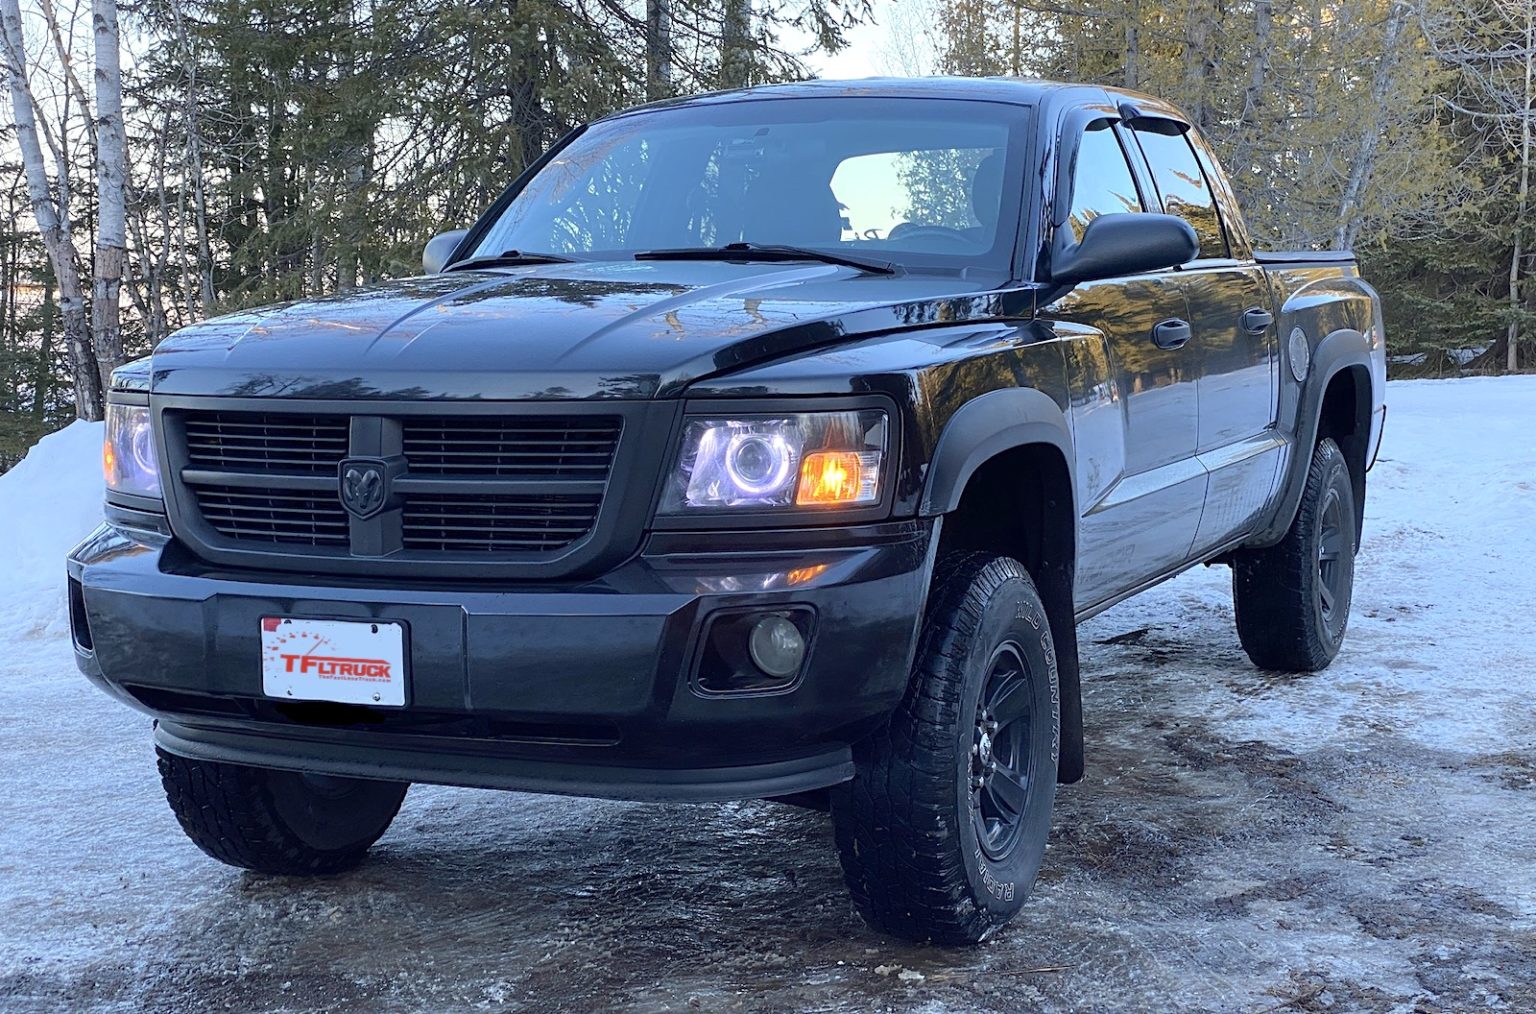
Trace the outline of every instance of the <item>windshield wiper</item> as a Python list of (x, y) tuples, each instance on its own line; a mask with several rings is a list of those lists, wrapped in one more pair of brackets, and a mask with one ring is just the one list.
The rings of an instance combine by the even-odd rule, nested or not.
[(898, 267), (894, 263), (856, 256), (794, 246), (765, 244), (746, 242), (736, 242), (717, 247), (696, 247), (645, 251), (635, 254), (635, 260), (698, 260), (785, 261), (808, 260), (852, 268), (871, 273), (888, 275), (898, 273)]
[(475, 257), (455, 262), (447, 267), (447, 271), (488, 267), (559, 263), (577, 263), (580, 259), (564, 255), (511, 249), (498, 254)]

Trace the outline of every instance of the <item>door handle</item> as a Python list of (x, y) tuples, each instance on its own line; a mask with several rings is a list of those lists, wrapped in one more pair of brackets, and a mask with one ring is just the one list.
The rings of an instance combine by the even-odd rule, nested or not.
[(1249, 333), (1261, 333), (1267, 330), (1274, 322), (1274, 316), (1268, 311), (1261, 308), (1250, 308), (1241, 315), (1242, 328)]
[(1191, 325), (1186, 321), (1179, 319), (1171, 319), (1158, 323), (1152, 330), (1152, 340), (1157, 347), (1166, 350), (1176, 350), (1187, 344), (1192, 335)]

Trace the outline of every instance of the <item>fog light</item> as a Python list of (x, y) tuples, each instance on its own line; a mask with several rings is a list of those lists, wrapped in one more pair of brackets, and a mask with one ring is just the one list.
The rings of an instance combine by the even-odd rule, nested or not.
[(798, 627), (789, 619), (782, 616), (769, 616), (761, 618), (752, 626), (748, 641), (749, 652), (753, 662), (766, 674), (781, 679), (787, 679), (798, 673), (805, 654), (805, 640)]
[(707, 618), (692, 678), (694, 689), (703, 695), (759, 695), (791, 692), (808, 662), (814, 640), (815, 612), (810, 606), (795, 603), (769, 612), (748, 607), (716, 611)]

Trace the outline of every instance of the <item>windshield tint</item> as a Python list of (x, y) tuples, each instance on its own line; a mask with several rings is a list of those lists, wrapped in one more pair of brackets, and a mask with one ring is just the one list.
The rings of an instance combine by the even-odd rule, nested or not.
[(715, 247), (737, 242), (795, 246), (876, 257), (913, 268), (1008, 267), (1014, 244), (1021, 191), (1019, 166), (1028, 109), (1009, 105), (966, 101), (869, 98), (799, 98), (658, 109), (596, 123), (548, 163), (501, 212), (476, 246), (474, 257), (513, 250), (616, 259), (660, 249)]

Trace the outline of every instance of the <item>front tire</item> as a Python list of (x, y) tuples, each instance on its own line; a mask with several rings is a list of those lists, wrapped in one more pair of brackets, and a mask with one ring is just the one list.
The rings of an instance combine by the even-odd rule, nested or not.
[(1345, 633), (1352, 596), (1357, 526), (1354, 489), (1345, 457), (1332, 438), (1323, 438), (1314, 451), (1298, 513), (1283, 540), (1270, 548), (1237, 552), (1232, 563), (1234, 608), (1240, 642), (1254, 664), (1263, 669), (1291, 672), (1314, 672), (1326, 668), (1338, 653)]
[(408, 789), (407, 783), (354, 779), (195, 760), (157, 750), (159, 771), (169, 803), (186, 835), (208, 855), (226, 864), (262, 873), (301, 876), (333, 874), (355, 867), (392, 822)]
[(1008, 922), (1021, 908), (1043, 861), (1055, 789), (1059, 748), (1059, 691), (1055, 654), (1045, 610), (1029, 574), (1017, 560), (967, 552), (940, 560), (907, 693), (888, 727), (857, 750), (855, 779), (833, 791), (832, 808), (836, 838), (848, 888), (863, 918), (875, 929), (913, 940), (949, 944), (977, 943)]

